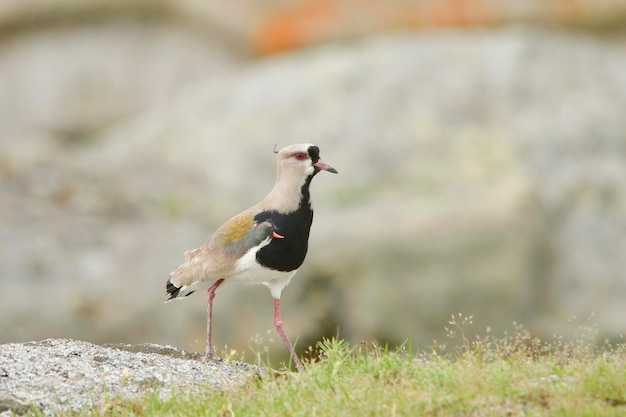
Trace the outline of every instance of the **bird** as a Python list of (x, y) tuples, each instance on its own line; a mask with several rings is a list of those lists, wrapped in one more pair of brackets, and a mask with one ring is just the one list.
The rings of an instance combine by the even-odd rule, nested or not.
[(201, 289), (207, 288), (207, 333), (205, 355), (206, 359), (213, 359), (212, 334), (212, 308), (216, 290), (224, 283), (262, 284), (269, 288), (274, 304), (274, 325), (299, 371), (304, 368), (284, 330), (280, 312), (281, 292), (304, 262), (308, 248), (308, 241), (313, 218), (313, 212), (309, 190), (312, 179), (321, 171), (337, 174), (337, 170), (321, 160), (318, 145), (300, 143), (287, 146), (276, 153), (276, 177), (274, 186), (261, 202), (234, 216), (219, 227), (202, 247), (184, 252), (184, 262), (171, 273), (166, 283), (167, 301), (184, 298)]

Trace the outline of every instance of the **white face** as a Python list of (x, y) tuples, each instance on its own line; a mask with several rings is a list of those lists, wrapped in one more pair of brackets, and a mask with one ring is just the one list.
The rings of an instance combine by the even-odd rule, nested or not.
[(313, 174), (315, 170), (310, 156), (308, 152), (308, 148), (313, 145), (303, 144), (289, 146), (281, 150), (278, 155), (279, 162), (284, 170), (290, 172), (291, 175), (301, 175), (303, 178)]

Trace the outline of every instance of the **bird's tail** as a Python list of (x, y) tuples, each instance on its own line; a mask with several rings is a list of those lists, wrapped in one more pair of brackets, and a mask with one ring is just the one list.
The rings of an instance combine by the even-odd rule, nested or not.
[(168, 298), (166, 302), (170, 301), (176, 298), (189, 296), (195, 292), (195, 289), (192, 289), (186, 286), (178, 287), (173, 284), (169, 278), (166, 284), (166, 290)]
[(173, 284), (172, 283), (170, 279), (169, 278), (166, 284), (166, 291), (169, 298), (165, 301), (169, 301), (175, 298), (179, 295), (181, 288), (182, 287), (178, 287)]

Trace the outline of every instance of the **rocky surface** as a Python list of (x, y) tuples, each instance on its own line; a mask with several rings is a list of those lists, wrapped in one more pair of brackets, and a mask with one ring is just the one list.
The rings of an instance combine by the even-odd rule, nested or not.
[(71, 411), (76, 412), (89, 407), (101, 407), (105, 410), (108, 401), (117, 398), (134, 398), (154, 393), (163, 399), (168, 398), (177, 390), (184, 389), (191, 390), (224, 389), (243, 384), (248, 379), (263, 371), (259, 368), (239, 362), (224, 363), (204, 361), (201, 355), (166, 346), (152, 345), (123, 345), (99, 346), (84, 342), (65, 339), (49, 339), (38, 342), (5, 344), (0, 346), (0, 416), (29, 413), (33, 406), (47, 415)]
[(45, 0), (4, 0), (0, 9), (0, 33), (27, 27), (73, 22), (81, 19), (102, 20), (121, 17), (126, 20), (175, 21), (192, 31), (203, 32), (208, 29), (234, 47), (261, 54), (296, 48), (331, 40), (351, 38), (401, 27), (418, 29), (442, 27), (467, 27), (481, 25), (500, 25), (514, 22), (539, 23), (575, 27), (584, 27), (604, 30), (622, 27), (626, 16), (626, 4), (621, 0), (575, 0), (553, 0), (549, 2), (541, 0), (527, 0), (522, 3), (517, 0), (472, 0), (471, 4), (460, 3), (456, 0), (439, 0), (435, 3), (424, 0), (407, 0), (401, 1), (371, 0), (365, 5), (359, 0), (310, 0), (276, 1), (240, 0), (226, 2), (215, 0), (161, 0), (157, 2), (150, 0), (136, 0), (132, 2), (104, 0), (59, 0), (52, 2)]
[[(283, 295), (283, 316), (288, 334), (303, 348), (337, 332), (354, 341), (373, 338), (398, 344), (408, 338), (421, 347), (441, 338), (450, 313), (474, 314), (479, 332), (488, 324), (495, 331), (509, 328), (515, 320), (544, 335), (567, 332), (566, 318), (595, 314), (594, 323), (602, 335), (617, 340), (624, 331), (626, 284), (626, 151), (624, 112), (626, 105), (626, 55), (621, 44), (586, 35), (524, 27), (472, 31), (398, 32), (215, 68), (199, 77), (168, 84), (176, 87), (139, 114), (81, 124), (86, 118), (73, 118), (75, 109), (98, 99), (77, 100), (67, 116), (44, 119), (70, 121), (64, 129), (49, 129), (45, 123), (13, 124), (10, 134), (1, 135), (0, 269), (5, 297), (0, 305), (0, 341), (5, 342), (68, 336), (98, 342), (164, 343), (202, 351), (204, 336), (204, 296), (162, 305), (167, 274), (182, 262), (182, 251), (200, 245), (227, 218), (261, 199), (273, 184), (274, 143), (313, 142), (321, 147), (322, 157), (340, 171), (339, 176), (318, 176), (312, 190), (316, 211), (308, 260)], [(252, 337), (272, 328), (271, 297), (264, 287), (223, 287), (215, 300), (215, 342), (248, 352)], [(26, 66), (34, 72), (31, 79), (21, 71), (15, 73), (24, 88), (35, 86), (47, 67)], [(63, 108), (41, 90), (39, 105), (53, 112)], [(133, 81), (153, 71), (129, 65), (123, 73)], [(3, 67), (27, 54), (28, 45), (21, 44), (19, 55), (3, 56)], [(11, 78), (3, 78), (5, 89), (13, 85)], [(132, 96), (133, 82), (123, 86)], [(273, 352), (284, 352), (279, 340)], [(151, 68), (159, 68), (158, 53)]]

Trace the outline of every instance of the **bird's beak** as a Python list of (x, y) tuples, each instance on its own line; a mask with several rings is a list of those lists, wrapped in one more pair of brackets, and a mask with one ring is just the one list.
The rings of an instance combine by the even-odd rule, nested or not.
[(313, 166), (320, 170), (323, 170), (336, 174), (339, 172), (337, 170), (324, 162), (320, 159), (318, 159), (318, 161), (313, 164)]

